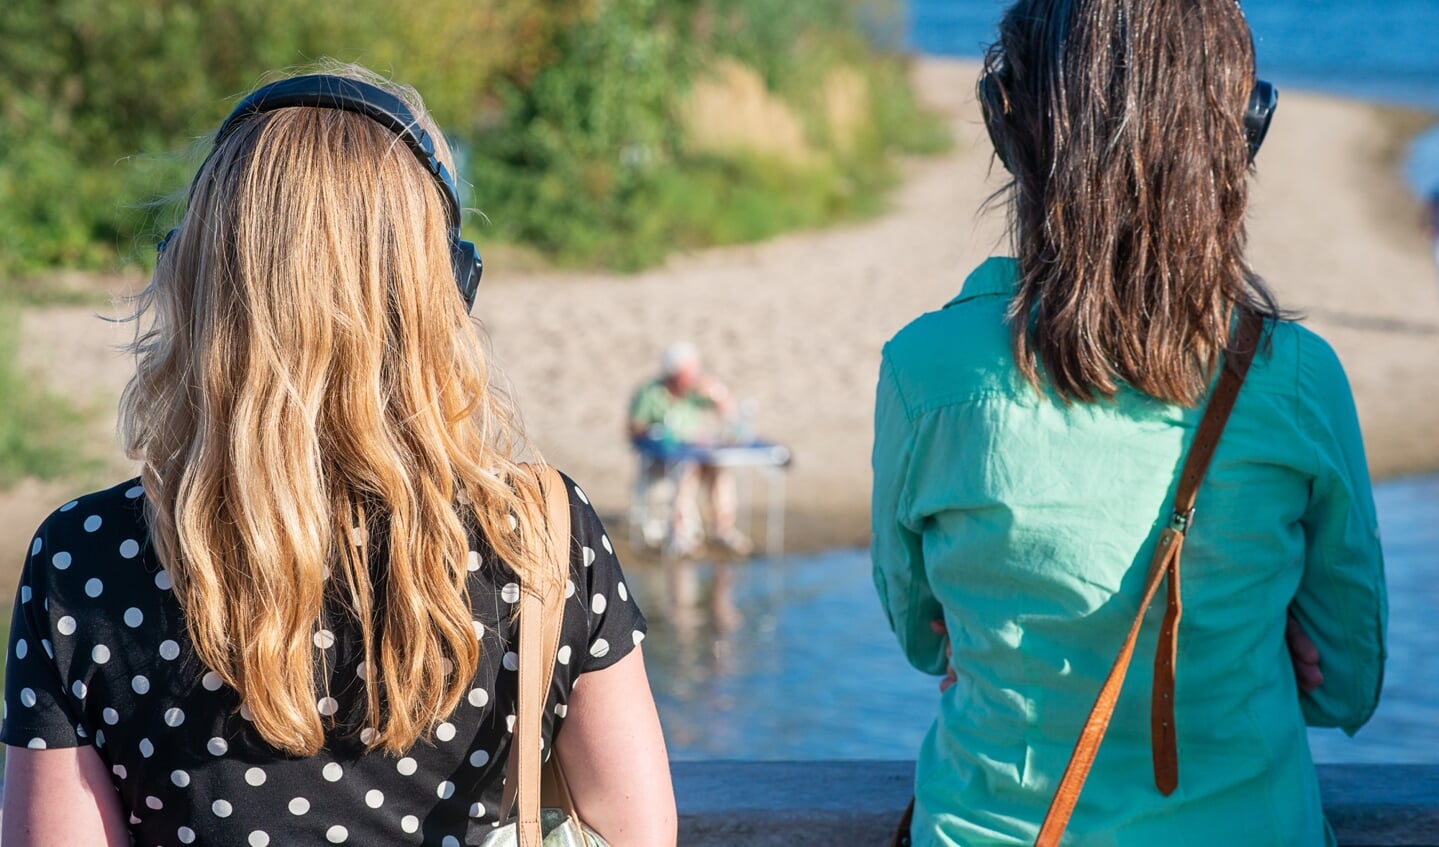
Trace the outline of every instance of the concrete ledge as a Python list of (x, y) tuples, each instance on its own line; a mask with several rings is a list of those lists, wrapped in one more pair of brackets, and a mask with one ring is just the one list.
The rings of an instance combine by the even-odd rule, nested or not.
[[(841, 847), (888, 844), (899, 816), (912, 793), (913, 762), (898, 761), (739, 762), (676, 762), (673, 767), (679, 810), (680, 844), (688, 847), (752, 845), (756, 847), (810, 845)], [(1319, 775), (1327, 815), (1342, 847), (1436, 847), (1439, 843), (1439, 765), (1319, 765)]]

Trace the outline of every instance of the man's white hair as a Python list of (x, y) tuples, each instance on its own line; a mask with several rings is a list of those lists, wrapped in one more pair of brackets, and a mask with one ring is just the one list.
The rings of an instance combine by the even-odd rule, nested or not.
[(677, 341), (668, 345), (664, 350), (661, 357), (661, 370), (664, 376), (671, 376), (679, 372), (685, 365), (698, 362), (699, 354), (695, 345), (687, 341)]

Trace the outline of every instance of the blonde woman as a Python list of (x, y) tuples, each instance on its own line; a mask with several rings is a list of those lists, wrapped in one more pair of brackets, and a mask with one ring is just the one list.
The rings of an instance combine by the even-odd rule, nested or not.
[(533, 479), (515, 464), (522, 435), (495, 382), (466, 307), (480, 271), (472, 246), (458, 239), (459, 210), (446, 146), (413, 91), (345, 68), (270, 85), (248, 98), (225, 123), (193, 183), (182, 227), (168, 238), (140, 310), (147, 323), (134, 345), (138, 368), (121, 402), (121, 432), (142, 476), (62, 505), (39, 529), (27, 553), (10, 636), (2, 741), (8, 745), (2, 834), (6, 844), (457, 844), (479, 842), (497, 821), (515, 699), (518, 585), (564, 582), (569, 598), (546, 717), (546, 736), (564, 758), (582, 817), (615, 846), (673, 844), (676, 820), (664, 746), (639, 647), (645, 628), (603, 528), (578, 486), (570, 492), (574, 528), (567, 576), (545, 566)]

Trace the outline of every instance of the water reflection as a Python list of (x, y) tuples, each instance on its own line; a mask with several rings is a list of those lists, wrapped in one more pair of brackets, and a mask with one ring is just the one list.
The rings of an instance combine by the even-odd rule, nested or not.
[[(672, 570), (636, 569), (628, 575), (651, 619), (652, 635), (645, 646), (671, 755), (674, 759), (910, 759), (932, 719), (938, 694), (935, 680), (910, 670), (896, 646), (874, 595), (866, 551), (838, 551), (737, 565), (686, 563)], [(1439, 627), (1425, 624), (1439, 605), (1439, 583), (1432, 578), (1439, 535), (1439, 476), (1387, 483), (1375, 488), (1390, 585), (1390, 653), (1383, 699), (1373, 721), (1353, 740), (1336, 730), (1311, 730), (1311, 746), (1318, 762), (1439, 763)]]

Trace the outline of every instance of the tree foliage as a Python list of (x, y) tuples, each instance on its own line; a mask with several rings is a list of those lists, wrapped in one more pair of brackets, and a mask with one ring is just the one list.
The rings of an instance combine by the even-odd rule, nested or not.
[[(289, 0), (9, 0), (0, 21), (0, 276), (56, 268), (104, 268), (150, 261), (152, 240), (175, 213), (161, 201), (183, 190), (204, 152), (204, 140), (238, 98), (271, 73), (326, 57), (358, 62), (417, 86), (463, 156), (462, 169), (476, 186), (469, 203), (483, 210), (496, 227), (478, 234), (531, 244), (558, 260), (632, 267), (652, 262), (674, 247), (767, 235), (777, 227), (815, 224), (862, 209), (842, 199), (857, 186), (882, 185), (888, 147), (921, 148), (939, 143), (934, 123), (917, 110), (895, 61), (873, 55), (853, 25), (858, 0), (435, 0), (418, 7), (381, 0), (350, 0), (342, 5)], [(801, 174), (772, 162), (688, 152), (675, 113), (694, 75), (717, 56), (732, 56), (757, 70), (773, 90), (803, 112), (829, 69), (841, 64), (858, 68), (880, 89), (865, 155), (831, 156), (827, 165)], [(812, 192), (792, 200), (793, 213), (757, 210), (766, 191)], [(822, 122), (804, 115), (823, 147)], [(741, 212), (756, 221), (725, 220)]]

